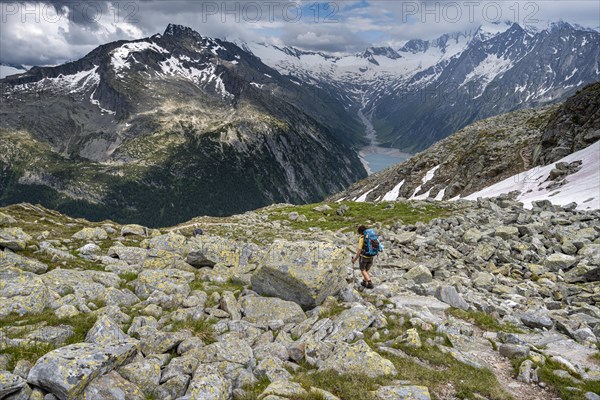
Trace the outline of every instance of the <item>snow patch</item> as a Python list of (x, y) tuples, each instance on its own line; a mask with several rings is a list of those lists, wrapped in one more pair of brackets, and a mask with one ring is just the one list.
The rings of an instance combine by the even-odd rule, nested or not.
[(385, 194), (382, 200), (383, 201), (396, 201), (399, 195), (399, 192), (401, 188), (405, 182), (405, 180), (403, 180), (398, 184), (389, 192)]
[(366, 202), (366, 199), (369, 194), (376, 189), (380, 185), (377, 185), (372, 189), (366, 192), (355, 200), (353, 201), (358, 202)]
[(133, 53), (138, 53), (147, 50), (151, 50), (157, 52), (157, 53), (168, 54), (169, 52), (161, 47), (152, 42), (142, 41), (140, 42), (135, 42), (127, 43), (115, 49), (111, 53), (111, 63), (115, 72), (117, 73), (124, 69), (129, 69), (131, 66), (129, 62), (130, 55)]
[(570, 163), (578, 160), (582, 160), (582, 168), (577, 172), (566, 177), (567, 183), (560, 187), (553, 189), (548, 189), (549, 182), (545, 182), (551, 170), (555, 168), (555, 163), (545, 166), (534, 168), (506, 179), (472, 194), (465, 198), (469, 200), (475, 200), (479, 197), (494, 197), (514, 191), (519, 191), (518, 200), (524, 203), (525, 208), (532, 208), (532, 201), (543, 200), (548, 200), (557, 205), (565, 205), (575, 201), (578, 205), (576, 209), (600, 209), (600, 140), (586, 148), (565, 157), (557, 162), (563, 162)]

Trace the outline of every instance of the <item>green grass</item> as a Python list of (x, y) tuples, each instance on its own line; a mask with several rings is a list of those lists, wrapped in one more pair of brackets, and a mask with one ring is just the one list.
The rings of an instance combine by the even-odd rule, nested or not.
[(120, 278), (126, 281), (126, 283), (128, 283), (138, 278), (138, 272), (128, 271), (120, 274), (119, 275)]
[[(403, 202), (394, 203), (394, 208), (386, 208), (388, 204), (384, 203), (366, 203), (343, 202), (339, 203), (321, 203), (306, 205), (283, 207), (268, 211), (271, 220), (289, 221), (292, 228), (305, 230), (312, 227), (335, 231), (339, 230), (354, 231), (360, 224), (368, 224), (368, 221), (384, 224), (390, 224), (400, 221), (405, 224), (413, 224), (419, 221), (426, 223), (433, 219), (450, 215), (450, 210), (433, 204), (425, 204), (415, 207), (415, 203)], [(308, 222), (290, 221), (287, 215), (294, 211), (307, 217)], [(333, 210), (318, 212), (313, 210), (317, 205), (328, 204)], [(336, 211), (342, 204), (350, 208), (343, 216), (337, 215)], [(326, 221), (317, 221), (322, 217)]]
[(513, 324), (500, 322), (491, 315), (481, 311), (466, 311), (456, 308), (450, 308), (446, 310), (446, 314), (450, 315), (463, 320), (473, 323), (482, 329), (489, 331), (498, 332), (500, 331), (510, 333), (524, 333), (524, 331)]
[(338, 315), (348, 308), (343, 306), (338, 303), (334, 303), (320, 310), (319, 314), (319, 318), (323, 319), (326, 318), (330, 318), (330, 319)]
[(238, 400), (257, 400), (260, 395), (267, 387), (271, 383), (267, 377), (262, 377), (253, 385), (247, 385), (243, 387), (245, 394)]
[[(305, 390), (309, 391), (311, 387), (316, 387), (327, 391), (338, 397), (342, 400), (354, 400), (358, 399), (365, 400), (376, 400), (371, 391), (376, 389), (378, 385), (385, 384), (389, 378), (371, 378), (365, 375), (346, 374), (342, 375), (334, 371), (315, 372), (312, 368), (309, 370), (302, 370), (295, 376), (294, 380), (301, 384)], [(297, 398), (302, 400), (309, 399), (315, 399), (318, 397), (309, 397), (306, 396)], [(315, 396), (313, 393), (307, 396)]]
[[(538, 374), (540, 381), (544, 382), (563, 400), (585, 400), (584, 394), (587, 392), (600, 393), (600, 381), (592, 381), (577, 383), (568, 378), (562, 378), (554, 375), (553, 371), (558, 370), (565, 369), (562, 365), (551, 360), (547, 359), (543, 365), (539, 366), (540, 368)], [(514, 374), (517, 376), (521, 363), (528, 358), (522, 358), (511, 361)], [(570, 374), (575, 378), (581, 380), (581, 376)], [(581, 391), (576, 391), (568, 390), (568, 388), (576, 388)]]
[(600, 352), (598, 352), (591, 354), (589, 357), (590, 360), (596, 364), (600, 365)]
[(214, 330), (214, 325), (213, 321), (206, 319), (199, 320), (195, 320), (190, 317), (183, 321), (177, 321), (173, 322), (172, 327), (172, 331), (178, 331), (182, 329), (188, 329), (192, 331), (196, 337), (199, 337), (206, 344), (216, 343), (216, 334)]
[[(38, 314), (23, 316), (12, 314), (0, 320), (0, 330), (4, 330), (9, 327), (20, 326), (28, 328), (19, 331), (17, 335), (8, 335), (14, 338), (22, 338), (28, 333), (42, 326), (47, 326), (70, 325), (73, 329), (73, 335), (66, 339), (64, 346), (84, 341), (87, 333), (96, 321), (97, 317), (91, 314), (81, 314), (72, 318), (58, 318), (51, 309), (46, 309), (42, 313)], [(55, 349), (55, 345), (44, 343), (32, 342), (30, 345), (9, 347), (2, 350), (2, 353), (12, 355), (11, 363), (9, 365), (9, 370), (13, 369), (16, 362), (21, 359), (28, 360), (34, 363), (38, 359), (45, 354)]]

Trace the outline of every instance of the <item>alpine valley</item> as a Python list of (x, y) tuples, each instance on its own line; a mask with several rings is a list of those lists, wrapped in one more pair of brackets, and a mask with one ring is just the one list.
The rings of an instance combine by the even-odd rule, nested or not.
[[(110, 219), (156, 226), (174, 224), (199, 215), (229, 215), (276, 203), (312, 203), (340, 191), (368, 175), (357, 153), (365, 146), (378, 144), (410, 152), (421, 150), (475, 121), (517, 109), (545, 106), (563, 101), (581, 87), (600, 79), (600, 32), (561, 22), (539, 31), (503, 23), (469, 32), (446, 34), (434, 40), (410, 40), (400, 48), (372, 47), (357, 55), (337, 56), (257, 43), (231, 42), (209, 38), (181, 25), (169, 25), (164, 33), (136, 41), (121, 41), (102, 45), (77, 61), (54, 67), (38, 67), (1, 79), (0, 142), (0, 205), (29, 201), (92, 220)], [(375, 138), (364, 134), (368, 127), (375, 128)]]

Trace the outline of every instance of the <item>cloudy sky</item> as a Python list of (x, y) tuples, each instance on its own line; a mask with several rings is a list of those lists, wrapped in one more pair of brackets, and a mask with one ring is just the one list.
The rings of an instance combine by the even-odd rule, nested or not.
[(130, 0), (102, 1), (68, 0), (49, 0), (41, 2), (25, 2), (0, 0), (0, 64), (51, 65), (79, 58), (100, 44), (121, 39), (137, 39), (163, 32), (168, 23), (176, 23), (192, 27), (203, 35), (229, 39), (240, 39), (290, 45), (305, 49), (341, 53), (359, 51), (372, 44), (397, 46), (404, 41), (413, 38), (431, 39), (447, 32), (459, 32), (502, 21), (512, 21), (544, 28), (552, 22), (562, 20), (592, 28), (600, 27), (600, 1), (433, 1), (356, 0), (323, 2), (290, 0), (226, 1)]

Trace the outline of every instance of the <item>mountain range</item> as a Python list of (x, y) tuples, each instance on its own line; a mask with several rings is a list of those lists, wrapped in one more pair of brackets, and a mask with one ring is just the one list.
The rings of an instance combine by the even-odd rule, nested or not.
[[(2, 106), (0, 113), (0, 204), (34, 201), (73, 215), (95, 220), (109, 218), (125, 222), (168, 225), (200, 215), (228, 215), (279, 202), (302, 203), (320, 200), (367, 176), (357, 152), (365, 145), (381, 144), (412, 152), (424, 149), (474, 121), (511, 110), (543, 106), (561, 101), (579, 88), (600, 78), (600, 32), (559, 22), (540, 32), (511, 23), (441, 36), (434, 40), (410, 40), (398, 48), (372, 46), (359, 54), (340, 56), (256, 43), (232, 42), (206, 37), (184, 26), (170, 24), (164, 33), (133, 41), (120, 41), (102, 45), (79, 60), (54, 67), (36, 67), (0, 80)], [(375, 139), (364, 136), (366, 121), (377, 129)], [(506, 88), (511, 96), (498, 92)]]
[(362, 109), (363, 113), (371, 118), (381, 144), (412, 153), (422, 150), (475, 121), (518, 109), (537, 107), (564, 100), (579, 88), (600, 80), (600, 32), (563, 22), (557, 22), (542, 31), (514, 23), (498, 23), (468, 31), (445, 34), (433, 40), (410, 39), (399, 48), (383, 47), (371, 47), (359, 54), (335, 57), (327, 54), (257, 43), (239, 43), (244, 47), (281, 72), (308, 83), (327, 89), (349, 110)]

